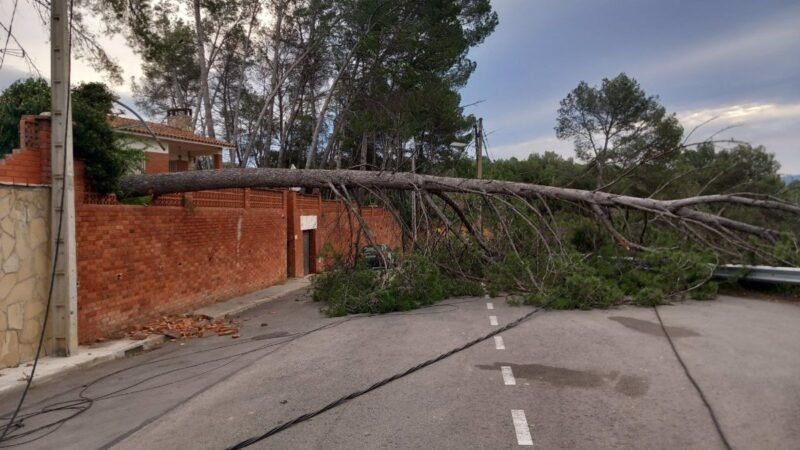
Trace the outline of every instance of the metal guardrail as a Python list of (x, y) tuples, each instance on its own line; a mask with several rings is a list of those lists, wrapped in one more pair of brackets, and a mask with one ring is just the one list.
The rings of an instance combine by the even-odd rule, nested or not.
[(751, 281), (790, 284), (800, 285), (800, 268), (782, 267), (762, 266), (758, 265), (754, 266), (736, 265), (720, 265), (714, 272), (714, 276), (721, 278), (739, 278)]

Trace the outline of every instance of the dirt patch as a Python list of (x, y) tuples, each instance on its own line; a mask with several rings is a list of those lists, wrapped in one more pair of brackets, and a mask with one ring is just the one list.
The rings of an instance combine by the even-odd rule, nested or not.
[(499, 362), (491, 365), (477, 365), (476, 367), (482, 370), (494, 370), (499, 371), (501, 366), (510, 366), (515, 378), (543, 382), (559, 387), (594, 388), (600, 388), (612, 385), (617, 392), (630, 397), (639, 397), (645, 394), (649, 388), (649, 382), (647, 378), (634, 375), (620, 375), (619, 371), (604, 372), (593, 370), (580, 370), (537, 364), (518, 364)]
[[(663, 332), (659, 323), (634, 318), (619, 316), (613, 316), (608, 318), (626, 327), (642, 333), (657, 336), (663, 336)], [(673, 326), (666, 327), (671, 337), (675, 338), (700, 336), (700, 334), (688, 328)]]

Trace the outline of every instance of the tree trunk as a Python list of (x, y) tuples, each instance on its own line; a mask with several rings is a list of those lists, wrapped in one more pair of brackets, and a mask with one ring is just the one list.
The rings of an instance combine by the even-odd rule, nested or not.
[(198, 60), (200, 72), (200, 87), (202, 100), (204, 109), (204, 120), (206, 128), (206, 135), (214, 139), (215, 135), (212, 112), (210, 94), (208, 83), (208, 69), (206, 65), (205, 52), (205, 38), (200, 9), (200, 0), (194, 0), (194, 11), (196, 31), (196, 43), (198, 56)]
[(306, 169), (312, 169), (313, 163), (317, 148), (319, 138), (324, 122), (326, 112), (336, 90), (336, 86), (349, 65), (353, 54), (360, 42), (360, 38), (355, 45), (349, 50), (341, 67), (334, 78), (329, 89), (319, 112), (312, 135), (311, 143), (309, 148), (305, 166)]
[(368, 134), (364, 133), (362, 136), (362, 140), (360, 148), (360, 165), (359, 169), (363, 171), (367, 171), (367, 163), (368, 141)]
[(800, 206), (778, 200), (753, 198), (740, 195), (725, 195), (701, 196), (675, 200), (660, 200), (613, 194), (602, 192), (506, 181), (452, 178), (401, 172), (382, 172), (358, 170), (340, 170), (222, 169), (171, 173), (129, 175), (121, 178), (121, 190), (128, 195), (153, 195), (214, 189), (257, 187), (285, 188), (289, 187), (326, 188), (330, 185), (390, 190), (467, 193), (487, 195), (515, 196), (534, 199), (556, 200), (583, 206), (638, 210), (657, 214), (668, 220), (699, 223), (717, 229), (731, 230), (760, 237), (773, 242), (781, 236), (776, 231), (690, 208), (690, 204), (723, 203), (777, 210), (800, 214)]

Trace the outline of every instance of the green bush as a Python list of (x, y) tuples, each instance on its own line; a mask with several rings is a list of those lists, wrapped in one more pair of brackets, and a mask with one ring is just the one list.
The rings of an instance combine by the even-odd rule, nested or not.
[(545, 281), (543, 289), (527, 296), (525, 304), (546, 305), (559, 309), (579, 309), (604, 308), (625, 303), (647, 306), (662, 304), (669, 300), (688, 298), (703, 300), (714, 298), (719, 286), (709, 279), (714, 266), (711, 255), (695, 250), (664, 250), (635, 255), (630, 255), (614, 247), (604, 247), (593, 258), (576, 253), (566, 254), (553, 261), (555, 269)]
[(654, 287), (646, 287), (639, 290), (635, 295), (635, 299), (637, 304), (644, 306), (655, 306), (664, 303), (665, 297), (663, 292), (660, 288)]
[(315, 278), (313, 285), (313, 298), (323, 303), (323, 311), (330, 316), (338, 316), (356, 313), (386, 313), (398, 311), (405, 311), (432, 304), (443, 299), (448, 295), (439, 270), (430, 259), (420, 255), (415, 254), (399, 261), (394, 267), (387, 269), (372, 269), (363, 264), (348, 266), (340, 262)]
[(445, 297), (476, 296), (484, 295), (484, 288), (482, 287), (480, 282), (473, 280), (453, 277), (442, 274), (441, 279), (445, 294)]
[(11, 153), (13, 149), (19, 147), (19, 123), (22, 115), (39, 114), (50, 110), (50, 92), (48, 83), (42, 78), (30, 78), (23, 80), (18, 80), (6, 88), (0, 95), (0, 157), (7, 153)]
[(361, 265), (350, 267), (339, 265), (315, 277), (313, 284), (313, 299), (324, 303), (323, 311), (330, 316), (341, 316), (353, 313), (370, 312), (377, 312), (372, 308), (376, 302), (373, 296), (379, 284), (380, 273), (365, 266)]
[[(128, 148), (109, 126), (108, 117), (113, 111), (113, 102), (118, 97), (103, 83), (83, 83), (72, 90), (73, 136), (74, 158), (84, 161), (85, 174), (94, 191), (105, 194), (118, 191), (120, 177), (139, 166), (144, 159), (144, 153), (140, 150)], [(19, 145), (19, 122), (22, 115), (29, 114), (38, 114), (50, 110), (50, 88), (45, 80), (31, 78), (17, 81), (4, 90), (0, 97), (0, 155), (9, 152)]]
[(624, 297), (623, 293), (614, 283), (595, 275), (583, 273), (577, 273), (566, 276), (563, 284), (554, 287), (551, 294), (551, 307), (558, 309), (581, 309), (604, 308), (620, 304)]

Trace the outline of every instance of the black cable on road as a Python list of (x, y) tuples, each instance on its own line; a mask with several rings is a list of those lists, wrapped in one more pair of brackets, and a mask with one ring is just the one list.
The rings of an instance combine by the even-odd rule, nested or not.
[[(37, 348), (30, 375), (27, 379), (26, 384), (19, 401), (11, 417), (0, 435), (0, 442), (2, 442), (15, 425), (15, 421), (22, 407), (33, 380), (40, 358), (47, 327), (48, 318), (50, 314), (59, 250), (64, 214), (64, 210), (67, 174), (68, 151), (66, 144), (71, 125), (67, 124), (64, 131), (64, 144), (63, 173), (58, 221), (58, 226), (53, 254), (53, 260), (48, 293), (42, 326), (38, 342)], [(73, 10), (73, 0), (70, 0), (69, 6), (68, 29), (68, 43), (69, 49), (66, 53), (67, 65), (65, 85), (67, 89), (65, 115), (70, 118), (71, 100), (70, 86), (71, 80), (72, 30)]]
[[(129, 389), (171, 373), (212, 363), (227, 360), (228, 362), (200, 374), (223, 368), (239, 357), (273, 347), (288, 344), (298, 339), (320, 331), (338, 326), (355, 319), (375, 317), (371, 315), (352, 316), (308, 330), (285, 335), (286, 339), (225, 356), (162, 371), (119, 389), (98, 396), (90, 397), (87, 391), (93, 386), (109, 378), (141, 367), (186, 357), (186, 353), (152, 359), (136, 366), (132, 366), (111, 372), (83, 385), (78, 394), (78, 398), (48, 404), (38, 411), (19, 415), (20, 410), (8, 416), (0, 416), (0, 420), (7, 420), (12, 417), (9, 423), (14, 423), (15, 428), (23, 428), (24, 422), (33, 418), (46, 415), (70, 412), (68, 416), (60, 418), (21, 432), (14, 432), (0, 439), (0, 449), (28, 444), (39, 440), (57, 431), (63, 424), (74, 419), (88, 410), (97, 402), (155, 389), (184, 381), (180, 379), (133, 391)], [(401, 312), (386, 314), (385, 317), (439, 313), (441, 307), (449, 307), (448, 312), (457, 309), (459, 304), (473, 299), (464, 299), (424, 306), (419, 309), (438, 309), (434, 311), (423, 311)], [(191, 356), (211, 351), (244, 345), (255, 340), (252, 338), (192, 351)], [(48, 432), (22, 442), (18, 439), (37, 434), (46, 430)], [(51, 398), (56, 398), (66, 393), (62, 392)], [(193, 373), (192, 377), (199, 375)]]
[(342, 405), (347, 402), (420, 370), (493, 337), (517, 326), (548, 306), (550, 302), (539, 307), (502, 327), (490, 333), (466, 343), (449, 351), (410, 368), (405, 371), (384, 379), (366, 388), (353, 392), (330, 403), (315, 411), (304, 414), (271, 429), (260, 435), (242, 441), (228, 448), (228, 450), (242, 449), (261, 441), (330, 410)]
[(732, 450), (732, 447), (729, 442), (725, 433), (722, 428), (713, 408), (699, 385), (691, 374), (687, 366), (680, 355), (661, 317), (657, 307), (653, 305), (653, 308), (657, 317), (662, 330), (667, 339), (672, 350), (678, 361), (682, 367), (687, 377), (699, 395), (703, 403), (707, 409), (712, 420), (714, 426), (723, 444), (727, 450)]
[[(127, 371), (147, 365), (187, 356), (186, 354), (151, 360), (141, 365), (127, 367), (102, 376), (89, 383), (82, 386), (77, 399), (62, 401), (47, 405), (39, 411), (16, 416), (19, 411), (12, 417), (17, 428), (23, 427), (23, 422), (32, 418), (56, 413), (71, 412), (68, 416), (60, 418), (28, 430), (13, 433), (0, 440), (0, 449), (32, 443), (56, 431), (65, 423), (77, 417), (87, 411), (97, 402), (159, 388), (183, 381), (182, 379), (134, 391), (129, 390), (144, 383), (171, 373), (193, 368), (216, 362), (228, 361), (210, 370), (223, 368), (240, 357), (273, 347), (282, 346), (319, 331), (335, 327), (354, 319), (356, 317), (350, 317), (317, 327), (313, 329), (288, 335), (289, 338), (220, 357), (174, 368), (154, 374), (136, 382), (98, 396), (92, 397), (87, 392), (92, 386), (104, 380)], [(192, 354), (202, 353), (211, 350), (229, 347), (232, 345), (222, 345), (194, 352)], [(18, 441), (21, 438), (37, 434), (45, 430), (50, 430), (30, 440)], [(234, 345), (252, 342), (252, 338), (244, 341), (240, 341)], [(191, 376), (203, 375), (208, 370)]]

